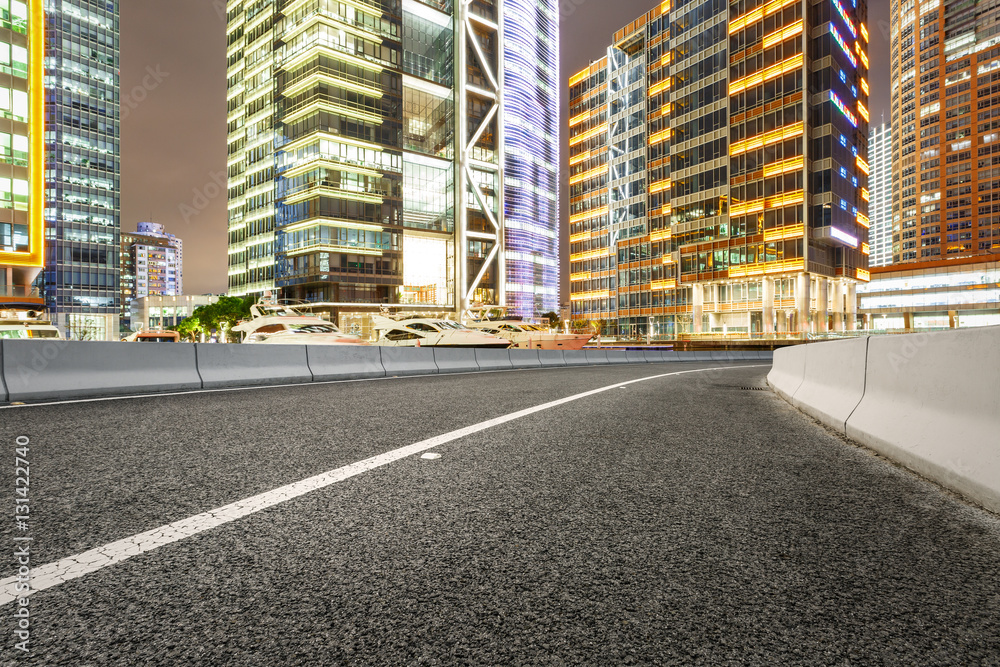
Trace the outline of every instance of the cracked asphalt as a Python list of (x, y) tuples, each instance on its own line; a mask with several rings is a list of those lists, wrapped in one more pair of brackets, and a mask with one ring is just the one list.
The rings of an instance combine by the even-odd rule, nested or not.
[[(704, 372), (650, 379), (542, 411), (433, 447), (436, 459), (409, 456), (35, 593), (31, 599), (30, 654), (15, 650), (16, 602), (0, 608), (0, 665), (1000, 665), (1000, 520), (828, 431), (761, 387), (768, 368), (747, 364), (676, 363), (441, 376), (0, 409), (0, 439), (10, 454), (2, 476), (13, 507), (15, 437), (30, 437), (32, 561), (35, 568), (463, 427), (597, 388), (684, 369)], [(0, 559), (0, 578), (17, 573), (11, 546)], [(17, 534), (10, 517), (0, 525), (7, 546)]]

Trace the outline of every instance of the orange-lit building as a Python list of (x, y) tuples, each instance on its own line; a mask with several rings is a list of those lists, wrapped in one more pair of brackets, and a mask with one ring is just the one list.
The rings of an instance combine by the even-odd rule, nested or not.
[(44, 265), (44, 78), (44, 18), (41, 0), (12, 3), (11, 10), (0, 17), (0, 54), (8, 56), (0, 69), (0, 195), (0, 311), (42, 310), (44, 302), (40, 293), (31, 287)]
[(1000, 35), (998, 31), (1000, 7), (997, 3), (942, 0), (920, 2), (891, 0), (892, 120), (892, 205), (893, 263), (931, 262), (959, 257), (991, 255), (1000, 251)]
[(605, 320), (606, 332), (628, 337), (719, 333), (757, 335), (854, 329), (857, 285), (868, 280), (868, 44), (866, 0), (736, 0), (726, 3), (683, 3), (667, 0), (614, 34), (607, 56), (570, 78), (570, 198), (569, 225), (572, 319)]

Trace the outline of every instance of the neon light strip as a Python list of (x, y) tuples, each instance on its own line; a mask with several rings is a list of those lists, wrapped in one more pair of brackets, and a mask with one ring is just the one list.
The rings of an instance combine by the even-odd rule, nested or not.
[(754, 74), (746, 77), (735, 82), (730, 85), (729, 92), (730, 96), (737, 94), (749, 87), (758, 85), (784, 74), (802, 67), (804, 60), (803, 54), (800, 53)]
[(585, 121), (593, 115), (594, 111), (586, 111), (570, 119), (569, 122), (570, 128)]
[(805, 264), (804, 260), (800, 259), (752, 264), (730, 268), (729, 273), (729, 278), (788, 272), (800, 270), (804, 270)]
[(575, 243), (587, 240), (592, 237), (592, 232), (588, 231), (572, 234), (569, 238), (569, 243)]
[(570, 280), (574, 282), (576, 281), (587, 280), (591, 278), (592, 274), (591, 272), (582, 272), (578, 273), (574, 273), (570, 275)]
[(574, 254), (570, 258), (571, 262), (581, 261), (608, 256), (611, 254), (610, 248), (601, 248)]
[(868, 217), (864, 214), (859, 211), (856, 218), (858, 223), (862, 226), (866, 228), (870, 228), (870, 221)]
[(781, 43), (794, 36), (801, 34), (804, 23), (802, 19), (786, 27), (779, 29), (764, 38), (764, 48), (769, 48)]
[(866, 282), (870, 282), (870, 272), (866, 270), (858, 268), (860, 269), (856, 269), (856, 275), (857, 279)]
[(830, 25), (830, 32), (849, 60), (853, 67), (857, 68), (857, 60), (850, 48), (840, 34), (832, 22)]
[(650, 194), (655, 194), (665, 190), (669, 190), (672, 184), (671, 179), (666, 179), (655, 183), (651, 186), (649, 190)]
[(836, 93), (831, 90), (830, 93), (830, 99), (834, 104), (845, 116), (852, 125), (852, 126), (856, 128), (858, 124), (856, 117), (847, 108)]
[(666, 129), (651, 135), (649, 142), (649, 146), (655, 145), (664, 141), (672, 136), (672, 130), (669, 128)]
[(859, 169), (864, 172), (866, 176), (870, 174), (869, 164), (859, 156), (856, 159), (856, 163)]
[(668, 229), (662, 229), (651, 232), (650, 237), (650, 241), (653, 242), (670, 239), (672, 238), (672, 230)]
[(608, 206), (604, 206), (599, 208), (570, 216), (570, 222), (573, 223), (592, 219), (608, 213)]
[(867, 188), (861, 188), (861, 197), (867, 202), (871, 201), (870, 200), (870, 194)]
[(861, 85), (863, 92), (864, 90), (865, 95), (870, 95), (870, 91), (868, 82), (867, 81), (863, 76), (861, 79)]
[(838, 0), (831, 0), (843, 20), (846, 24), (853, 37), (857, 38), (857, 31), (848, 16), (844, 8)]
[(594, 299), (600, 299), (607, 298), (611, 295), (608, 290), (598, 290), (600, 291), (595, 291), (580, 293), (576, 293), (572, 294), (571, 299), (573, 301), (580, 301)]
[(651, 283), (651, 290), (655, 291), (669, 289), (674, 289), (676, 286), (676, 279), (664, 279), (662, 280), (656, 280)]
[(863, 254), (868, 255), (870, 255), (870, 247), (868, 243), (864, 242), (862, 243), (862, 247), (861, 249)]
[(750, 150), (756, 150), (773, 144), (778, 142), (797, 137), (802, 135), (804, 131), (804, 123), (800, 122), (792, 125), (787, 126), (732, 144), (730, 151), (731, 156), (735, 156)]
[(860, 114), (866, 122), (869, 122), (869, 113), (867, 109), (859, 99), (857, 102), (857, 107)]
[(869, 35), (864, 23), (859, 23), (860, 32), (865, 42), (868, 43), (869, 41)]
[(797, 0), (775, 0), (762, 8), (758, 7), (745, 15), (730, 22), (729, 33), (731, 35), (735, 32), (761, 20), (765, 17), (777, 12), (787, 6), (799, 1)]
[(602, 133), (607, 131), (607, 125), (603, 125), (588, 131), (588, 132), (577, 136), (570, 140), (569, 146), (574, 146)]
[(576, 184), (607, 173), (608, 166), (604, 165), (576, 175), (571, 178), (569, 182), (571, 186)]
[(569, 162), (570, 166), (574, 166), (579, 163), (583, 162), (592, 156), (592, 151), (587, 151), (571, 158)]
[(764, 166), (764, 176), (767, 177), (778, 175), (802, 169), (804, 165), (804, 159), (802, 155), (797, 157), (791, 158)]
[(798, 238), (804, 236), (804, 224), (798, 224), (796, 225), (776, 228), (765, 231), (764, 236), (765, 242), (771, 242)]
[(648, 95), (653, 96), (670, 88), (672, 84), (672, 80), (669, 76), (668, 78), (662, 81), (651, 88), (650, 89)]

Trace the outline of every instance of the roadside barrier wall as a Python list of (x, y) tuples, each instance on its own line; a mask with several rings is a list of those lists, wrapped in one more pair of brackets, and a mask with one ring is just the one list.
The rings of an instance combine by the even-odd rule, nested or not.
[[(196, 344), (197, 366), (202, 378), (203, 388), (215, 388), (277, 384), (305, 383), (313, 381), (304, 345), (269, 345), (264, 355), (252, 345), (226, 344)], [(124, 354), (133, 350), (122, 349), (127, 345), (141, 346), (147, 343), (117, 344), (119, 352)]]
[(113, 342), (77, 342), (33, 340), (2, 340), (2, 362), (6, 401), (14, 402), (60, 398), (74, 398), (191, 390), (203, 387), (196, 365), (194, 344), (164, 343), (141, 343), (150, 348), (141, 355), (126, 354), (125, 345)]
[(328, 381), (362, 379), (385, 377), (386, 372), (383, 366), (379, 347), (370, 346), (344, 345), (312, 345), (306, 347), (308, 363), (314, 381)]
[(479, 371), (675, 361), (695, 361), (697, 353), (654, 350), (590, 349), (567, 350), (404, 348), (361, 346), (237, 345), (173, 343), (131, 343), (27, 340), (0, 340), (0, 402), (55, 400), (246, 386), (256, 386)]
[(1000, 512), (1000, 326), (918, 334), (896, 335), (804, 345), (777, 351), (768, 381), (778, 394), (796, 406), (854, 440), (993, 511)]

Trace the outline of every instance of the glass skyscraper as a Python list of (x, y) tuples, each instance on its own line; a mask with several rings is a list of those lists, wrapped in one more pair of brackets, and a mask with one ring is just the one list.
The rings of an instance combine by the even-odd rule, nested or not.
[(628, 337), (800, 335), (855, 328), (857, 285), (868, 281), (868, 44), (866, 0), (707, 0), (696, 2), (664, 2), (615, 33), (606, 57), (569, 79), (570, 260), (573, 319), (600, 321), (606, 332)]
[(883, 123), (870, 129), (869, 150), (871, 171), (870, 206), (870, 266), (875, 267), (887, 266), (893, 262), (893, 230), (891, 200), (892, 194), (892, 133), (891, 124)]
[(344, 324), (364, 326), (365, 316), (384, 304), (403, 309), (460, 312), (475, 304), (506, 304), (529, 318), (556, 307), (558, 290), (557, 175), (557, 3), (514, 0), (442, 0), (274, 1), (228, 0), (229, 122), (229, 290), (234, 296), (276, 291), (283, 297), (321, 303)]
[(44, 6), (46, 25), (45, 78), (45, 151), (47, 158), (45, 177), (45, 225), (46, 251), (43, 284), (46, 306), (54, 322), (70, 339), (117, 340), (119, 329), (119, 246), (120, 242), (119, 151), (119, 3), (111, 0), (46, 0)]
[(19, 0), (0, 0), (0, 311), (41, 310), (42, 298), (32, 284), (44, 264), (43, 206), (42, 201), (44, 154), (42, 141), (44, 90), (43, 73), (44, 19), (40, 2), (25, 3)]

